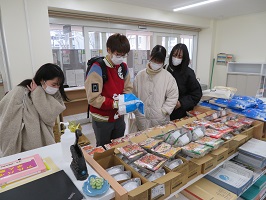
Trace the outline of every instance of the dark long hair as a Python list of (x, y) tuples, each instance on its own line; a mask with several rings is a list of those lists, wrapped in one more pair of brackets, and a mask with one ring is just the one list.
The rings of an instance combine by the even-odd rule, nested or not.
[[(178, 67), (179, 68), (181, 68), (182, 73), (187, 66), (188, 68), (188, 66), (190, 62), (189, 53), (186, 45), (181, 43), (180, 43), (176, 45), (172, 48), (169, 58), (169, 64), (170, 68), (174, 70), (174, 69)], [(182, 50), (183, 54), (183, 56), (181, 64), (177, 66), (174, 66), (172, 62), (172, 57), (175, 52), (179, 50)]]
[(166, 50), (163, 46), (159, 45), (157, 45), (152, 49), (150, 57), (150, 60), (155, 60), (159, 62), (163, 62), (163, 63), (165, 62), (166, 54)]
[[(63, 99), (67, 101), (69, 100), (66, 95), (66, 94), (64, 90), (63, 84), (65, 80), (64, 74), (60, 67), (57, 65), (49, 63), (42, 65), (37, 71), (33, 79), (38, 86), (41, 86), (41, 81), (45, 81), (55, 79), (53, 78), (58, 78), (60, 83), (60, 85), (59, 90)], [(17, 86), (23, 86), (25, 87), (30, 86), (30, 85), (32, 81), (31, 79), (27, 79), (23, 81)]]

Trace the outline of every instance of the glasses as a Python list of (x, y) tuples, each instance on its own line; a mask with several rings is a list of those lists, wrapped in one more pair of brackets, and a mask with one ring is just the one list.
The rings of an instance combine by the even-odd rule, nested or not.
[(122, 54), (112, 53), (118, 58), (123, 58), (121, 57), (126, 58), (128, 57), (128, 54), (120, 55)]

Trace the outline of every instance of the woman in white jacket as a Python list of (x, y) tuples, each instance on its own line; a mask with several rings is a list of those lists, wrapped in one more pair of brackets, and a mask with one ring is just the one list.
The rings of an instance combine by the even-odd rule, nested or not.
[(167, 124), (170, 120), (170, 115), (175, 107), (179, 96), (177, 84), (175, 80), (171, 74), (167, 70), (163, 69), (165, 59), (166, 55), (166, 49), (160, 45), (156, 45), (151, 52), (150, 61), (147, 65), (146, 69), (143, 70), (138, 73), (135, 78), (133, 88), (133, 93), (144, 103), (145, 107), (145, 116), (141, 115), (138, 111), (135, 112), (137, 129), (140, 130), (144, 130), (148, 128), (153, 127), (157, 125), (163, 125)]

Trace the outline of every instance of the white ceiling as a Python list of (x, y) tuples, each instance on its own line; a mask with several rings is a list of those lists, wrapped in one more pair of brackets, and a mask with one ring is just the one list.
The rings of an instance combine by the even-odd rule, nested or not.
[[(213, 19), (221, 19), (233, 17), (243, 15), (262, 12), (266, 11), (266, 0), (221, 0), (216, 2), (185, 10), (183, 10), (176, 13), (201, 17)], [(111, 1), (126, 4), (134, 5), (149, 8), (157, 9), (166, 11), (173, 12), (173, 9), (178, 7), (185, 6), (195, 3), (201, 2), (206, 0), (109, 0)]]

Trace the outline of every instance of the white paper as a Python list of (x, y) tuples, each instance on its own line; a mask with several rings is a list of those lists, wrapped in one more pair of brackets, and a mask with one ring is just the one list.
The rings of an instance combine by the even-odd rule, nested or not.
[(265, 141), (259, 140), (253, 138), (247, 142), (243, 145), (239, 147), (239, 149), (250, 153), (258, 155), (262, 157), (266, 158), (266, 143)]
[(84, 71), (81, 69), (77, 70), (75, 70), (75, 78), (76, 86), (84, 86)]
[(67, 85), (72, 86), (76, 86), (76, 83), (75, 70), (66, 70), (66, 79)]

